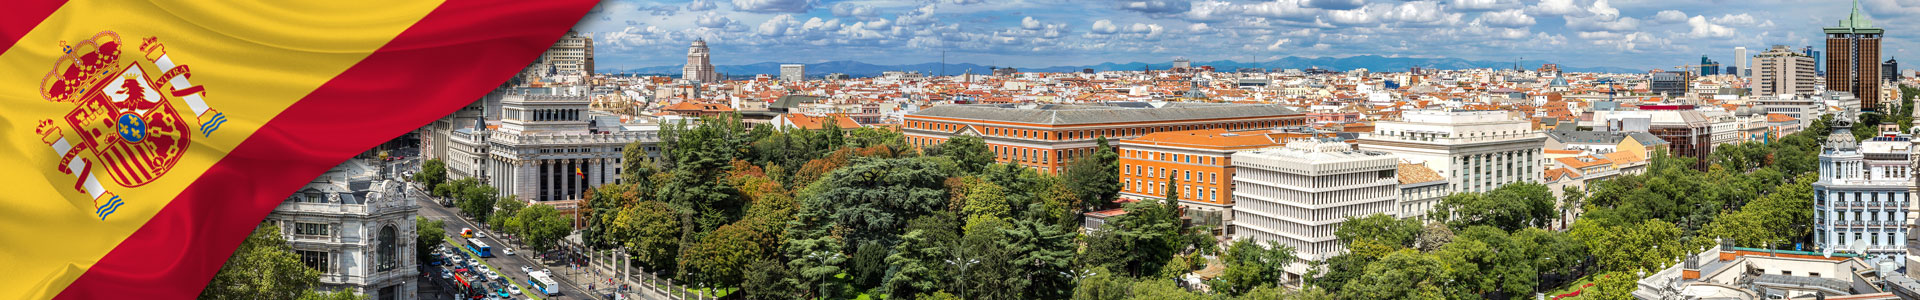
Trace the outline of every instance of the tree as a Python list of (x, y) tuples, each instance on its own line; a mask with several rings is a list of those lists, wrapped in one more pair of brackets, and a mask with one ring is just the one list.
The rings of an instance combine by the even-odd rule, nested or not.
[(1126, 272), (1134, 276), (1140, 276), (1157, 273), (1176, 253), (1184, 248), (1191, 240), (1187, 239), (1180, 225), (1176, 194), (1178, 185), (1177, 179), (1169, 177), (1168, 198), (1155, 201), (1140, 201), (1126, 204), (1124, 208), (1125, 214), (1111, 218), (1108, 223), (1089, 237), (1087, 258), (1099, 265)]
[(1410, 250), (1400, 250), (1384, 257), (1377, 263), (1369, 264), (1366, 268), (1365, 275), (1345, 284), (1345, 298), (1352, 299), (1446, 299), (1448, 294), (1444, 290), (1452, 279), (1445, 264), (1435, 257)]
[(948, 196), (944, 187), (946, 175), (940, 165), (929, 160), (916, 159), (865, 159), (853, 165), (835, 170), (802, 192), (802, 211), (822, 214), (833, 228), (842, 228), (847, 245), (857, 245), (870, 241), (881, 241), (883, 246), (891, 247), (908, 221), (918, 217), (928, 215), (947, 206)]
[(494, 217), (488, 219), (487, 224), (496, 230), (510, 233), (517, 236), (524, 235), (523, 225), (527, 223), (522, 219), (518, 218), (518, 212), (529, 205), (525, 202), (509, 199), (505, 201), (495, 201), (495, 207), (492, 214)]
[(622, 159), (620, 163), (622, 184), (640, 184), (644, 186), (650, 185), (649, 178), (656, 172), (654, 160), (646, 150), (645, 145), (638, 141), (635, 141), (624, 146), (622, 150)]
[(785, 265), (775, 260), (767, 259), (760, 259), (755, 261), (746, 268), (744, 281), (741, 285), (741, 290), (746, 300), (783, 300), (799, 298), (798, 293), (793, 286), (786, 283), (792, 275), (787, 269)]
[(1637, 280), (1633, 274), (1623, 271), (1611, 272), (1598, 275), (1593, 291), (1597, 299), (1604, 300), (1627, 300), (1636, 299), (1631, 294), (1638, 286), (1636, 282)]
[(257, 227), (232, 254), (219, 272), (215, 274), (198, 298), (203, 299), (255, 299), (264, 298), (297, 299), (319, 283), (320, 272), (303, 264), (283, 237), (280, 228), (271, 221)]
[(694, 281), (708, 287), (739, 287), (744, 281), (745, 267), (762, 255), (762, 249), (752, 241), (756, 234), (749, 224), (736, 223), (723, 226), (703, 236), (695, 243), (687, 246), (680, 260), (683, 273), (692, 275)]
[(1077, 245), (1073, 241), (1073, 231), (1055, 225), (1025, 219), (1014, 222), (1011, 227), (1002, 230), (1005, 239), (1000, 240), (1000, 246), (1009, 252), (1009, 262), (1015, 270), (1013, 276), (1007, 278), (1017, 290), (1021, 290), (1020, 299), (1056, 299), (1065, 298), (1073, 286), (1069, 275)]
[(1377, 213), (1368, 216), (1356, 218), (1350, 217), (1335, 231), (1335, 235), (1344, 241), (1352, 242), (1366, 240), (1385, 245), (1400, 247), (1411, 247), (1414, 241), (1414, 237), (1422, 233), (1422, 228), (1418, 221), (1410, 219), (1403, 219), (1381, 213)]
[(447, 191), (451, 196), (456, 198), (456, 207), (460, 208), (462, 212), (474, 217), (477, 222), (484, 223), (493, 215), (493, 209), (497, 200), (496, 196), (497, 190), (493, 187), (482, 184), (474, 178), (465, 178), (449, 182), (449, 187)]
[(616, 239), (620, 240), (635, 260), (643, 266), (656, 269), (670, 269), (676, 267), (674, 259), (679, 251), (679, 241), (682, 231), (679, 215), (669, 204), (657, 201), (643, 201), (621, 210), (614, 222), (615, 226), (610, 234)]
[(367, 295), (357, 293), (352, 290), (348, 290), (328, 292), (310, 291), (303, 294), (297, 300), (359, 300), (370, 299)]
[(630, 206), (639, 201), (639, 195), (634, 188), (635, 184), (604, 184), (587, 191), (587, 196), (580, 205), (586, 209), (577, 212), (585, 225), (581, 233), (584, 240), (589, 246), (595, 249), (608, 249), (618, 246), (620, 241), (608, 235), (615, 225), (614, 221), (623, 207)]
[(1530, 226), (1543, 226), (1554, 217), (1556, 200), (1549, 189), (1539, 183), (1524, 182), (1503, 185), (1488, 193), (1458, 193), (1445, 197), (1431, 215), (1438, 220), (1449, 220), (1449, 224), (1458, 229), (1478, 225), (1492, 226), (1508, 231)]
[(996, 156), (987, 146), (982, 138), (977, 136), (961, 135), (949, 139), (940, 145), (938, 150), (939, 154), (950, 158), (963, 170), (969, 173), (977, 173), (996, 161)]
[(1079, 197), (1080, 212), (1090, 211), (1096, 209), (1098, 205), (1117, 198), (1120, 188), (1118, 156), (1104, 136), (1096, 139), (1096, 146), (1092, 154), (1077, 158), (1070, 164), (1064, 177)]
[(412, 180), (418, 182), (427, 187), (434, 187), (446, 181), (446, 167), (444, 162), (438, 159), (430, 159), (423, 162), (420, 171), (413, 174)]
[(855, 287), (863, 289), (868, 289), (880, 287), (889, 267), (886, 260), (891, 250), (877, 241), (868, 241), (856, 248), (851, 258), (850, 276)]
[(417, 261), (427, 261), (432, 259), (432, 252), (435, 246), (442, 245), (445, 241), (446, 235), (444, 227), (444, 222), (439, 220), (429, 219), (423, 216), (416, 216), (416, 222), (415, 226), (416, 234), (416, 247)]
[(1104, 268), (1095, 267), (1087, 270), (1074, 289), (1072, 300), (1117, 300), (1124, 299), (1129, 296), (1132, 284), (1130, 278)]
[(1215, 291), (1237, 296), (1246, 294), (1258, 288), (1268, 288), (1277, 287), (1285, 272), (1284, 267), (1295, 259), (1294, 251), (1291, 247), (1272, 242), (1263, 246), (1247, 240), (1239, 240), (1231, 245), (1222, 259), (1228, 266), (1221, 276), (1210, 283)]
[(569, 219), (562, 218), (552, 205), (532, 205), (517, 211), (515, 218), (520, 223), (521, 235), (527, 246), (537, 251), (547, 251), (556, 246), (558, 241), (570, 233), (572, 227)]

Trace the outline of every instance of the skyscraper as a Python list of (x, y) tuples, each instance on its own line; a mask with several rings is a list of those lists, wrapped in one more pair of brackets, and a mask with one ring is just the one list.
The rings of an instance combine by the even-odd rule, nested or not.
[(1700, 62), (1698, 75), (1705, 76), (1718, 75), (1720, 70), (1719, 67), (1719, 63), (1711, 60), (1705, 55), (1703, 55)]
[(683, 69), (682, 79), (704, 82), (711, 82), (718, 81), (719, 77), (710, 61), (709, 50), (707, 45), (704, 39), (696, 39), (690, 47), (688, 54), (688, 61), (686, 65)]
[(1845, 19), (1838, 22), (1838, 26), (1824, 28), (1828, 58), (1826, 72), (1828, 90), (1851, 92), (1861, 100), (1861, 111), (1880, 111), (1880, 62), (1879, 58), (1881, 38), (1884, 29), (1872, 27), (1871, 21), (1861, 13), (1858, 1), (1856, 0), (1851, 14)]
[[(1746, 47), (1735, 47), (1734, 52), (1735, 55), (1734, 66), (1743, 69), (1750, 69), (1749, 58)], [(1729, 73), (1734, 76), (1741, 77), (1747, 77), (1749, 72), (1740, 71), (1737, 69)]]
[(1824, 71), (1826, 65), (1821, 52), (1816, 50), (1810, 46), (1805, 46), (1803, 53), (1814, 59), (1815, 63), (1815, 67), (1818, 72), (1818, 75), (1824, 76)]
[(1896, 60), (1891, 58), (1884, 62), (1881, 67), (1883, 79), (1887, 81), (1897, 81), (1900, 79)]
[(1754, 60), (1758, 67), (1752, 75), (1757, 79), (1753, 87), (1755, 94), (1768, 96), (1786, 94), (1815, 94), (1815, 74), (1814, 60), (1805, 54), (1796, 52), (1784, 45), (1776, 45), (1767, 51), (1758, 55)]

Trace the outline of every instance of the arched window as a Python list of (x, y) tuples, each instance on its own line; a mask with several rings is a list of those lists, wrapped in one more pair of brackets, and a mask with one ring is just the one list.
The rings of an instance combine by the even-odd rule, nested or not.
[(381, 229), (378, 236), (377, 261), (377, 268), (380, 272), (394, 269), (399, 265), (396, 253), (397, 244), (396, 243), (396, 228), (390, 224)]

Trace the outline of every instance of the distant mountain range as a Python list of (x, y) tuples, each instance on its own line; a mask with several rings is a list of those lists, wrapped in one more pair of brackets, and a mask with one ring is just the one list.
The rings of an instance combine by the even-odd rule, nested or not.
[[(1404, 72), (1413, 67), (1448, 70), (1484, 68), (1513, 68), (1516, 62), (1477, 61), (1454, 58), (1415, 58), (1362, 55), (1341, 58), (1325, 57), (1316, 58), (1288, 57), (1274, 61), (1246, 62), (1227, 60), (1190, 62), (1193, 67), (1211, 66), (1220, 71), (1230, 71), (1241, 68), (1296, 69), (1320, 68), (1341, 71), (1363, 68), (1379, 72)], [(944, 65), (936, 62), (898, 65), (879, 65), (855, 61), (830, 61), (804, 64), (809, 77), (817, 77), (832, 73), (842, 73), (857, 77), (876, 76), (889, 71), (914, 71), (931, 75), (939, 74), (956, 75), (968, 72), (975, 74), (988, 74), (993, 66), (965, 63), (952, 63)], [(1163, 70), (1171, 68), (1172, 62), (1152, 63), (1139, 62), (1119, 63), (1108, 62), (1094, 65), (1041, 67), (1037, 68), (1015, 67), (1024, 72), (1076, 72), (1088, 69), (1099, 71), (1154, 69)], [(760, 74), (778, 75), (781, 63), (775, 61), (742, 65), (720, 65), (715, 67), (719, 72), (735, 77), (749, 77)], [(626, 69), (603, 68), (595, 71), (602, 73), (626, 73), (668, 75), (676, 76), (681, 74), (683, 65), (658, 66)], [(1615, 67), (1578, 67), (1562, 65), (1562, 70), (1573, 72), (1639, 73), (1647, 70)], [(1549, 61), (1527, 60), (1517, 62), (1522, 68), (1531, 69), (1537, 68)]]

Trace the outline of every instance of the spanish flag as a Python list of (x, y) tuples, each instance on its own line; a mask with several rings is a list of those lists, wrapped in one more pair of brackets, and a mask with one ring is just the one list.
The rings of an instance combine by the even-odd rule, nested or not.
[(195, 297), (238, 245), (267, 214), (299, 187), (351, 156), (450, 113), (483, 96), (538, 57), (597, 3), (591, 0), (478, 0), (182, 1), (19, 1), (10, 1), (0, 13), (0, 138), (0, 234), (0, 299), (93, 298), (182, 299)]

